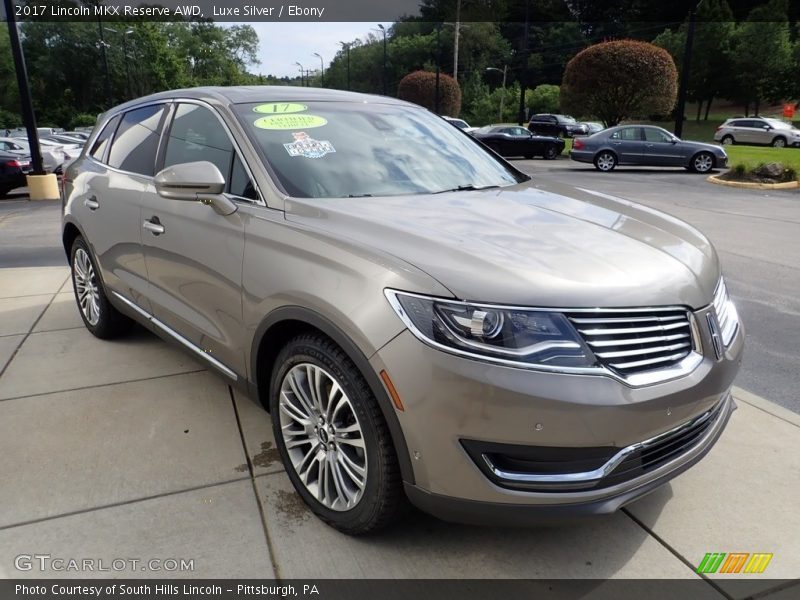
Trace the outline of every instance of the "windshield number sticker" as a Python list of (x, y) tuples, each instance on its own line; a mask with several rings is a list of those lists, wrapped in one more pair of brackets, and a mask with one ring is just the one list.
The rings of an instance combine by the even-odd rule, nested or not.
[(296, 103), (269, 103), (263, 104), (254, 107), (253, 111), (257, 113), (280, 114), (304, 112), (308, 109), (307, 105)]
[(304, 132), (295, 132), (291, 135), (295, 138), (294, 142), (283, 144), (289, 156), (293, 157), (302, 156), (306, 158), (320, 158), (328, 154), (336, 152), (330, 141), (326, 141), (316, 140), (310, 137)]
[(316, 115), (300, 114), (276, 114), (260, 118), (254, 122), (254, 126), (260, 129), (275, 130), (307, 129), (324, 126), (328, 123), (327, 119)]

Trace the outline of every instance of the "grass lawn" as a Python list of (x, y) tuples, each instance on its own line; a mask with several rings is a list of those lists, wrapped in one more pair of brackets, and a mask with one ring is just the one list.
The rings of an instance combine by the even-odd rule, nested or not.
[(779, 148), (735, 145), (737, 146), (726, 146), (726, 151), (729, 157), (729, 166), (733, 167), (738, 164), (744, 164), (750, 169), (756, 167), (761, 163), (778, 162), (782, 163), (786, 167), (791, 167), (800, 174), (800, 148)]

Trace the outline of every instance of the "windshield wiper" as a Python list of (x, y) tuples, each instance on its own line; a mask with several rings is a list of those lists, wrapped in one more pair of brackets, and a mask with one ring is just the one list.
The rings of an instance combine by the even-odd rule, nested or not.
[(438, 191), (432, 193), (437, 194), (450, 192), (471, 191), (491, 189), (501, 187), (497, 185), (476, 186), (472, 184), (465, 185), (461, 185), (455, 188), (447, 189)]
[(372, 197), (373, 195), (369, 193), (364, 193), (366, 194), (350, 194), (349, 193), (348, 198), (355, 198), (368, 197)]

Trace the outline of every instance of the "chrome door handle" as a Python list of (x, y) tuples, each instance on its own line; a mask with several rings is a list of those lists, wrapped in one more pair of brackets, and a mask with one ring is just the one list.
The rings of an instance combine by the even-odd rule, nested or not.
[(84, 206), (88, 208), (93, 211), (98, 209), (100, 205), (97, 200), (96, 196), (92, 196), (84, 200)]
[(158, 217), (154, 217), (149, 220), (145, 220), (143, 223), (143, 228), (151, 233), (156, 236), (163, 234), (165, 230), (164, 226), (159, 221)]

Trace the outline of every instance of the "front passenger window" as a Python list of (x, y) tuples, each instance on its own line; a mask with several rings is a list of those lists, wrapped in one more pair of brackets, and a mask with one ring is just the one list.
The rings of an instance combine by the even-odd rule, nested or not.
[(215, 165), (227, 180), (230, 169), (233, 150), (232, 144), (224, 128), (215, 115), (208, 109), (202, 106), (190, 104), (180, 104), (177, 110), (170, 129), (166, 149), (164, 168), (174, 165), (198, 161), (208, 161)]

